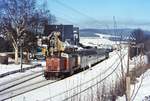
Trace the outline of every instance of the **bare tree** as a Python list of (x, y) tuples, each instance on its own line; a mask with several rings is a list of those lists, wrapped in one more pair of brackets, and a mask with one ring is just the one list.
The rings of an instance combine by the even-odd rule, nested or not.
[[(2, 9), (1, 15), (2, 15), (0, 20), (1, 32), (7, 36), (8, 40), (10, 40), (12, 43), (13, 47), (15, 51), (15, 63), (18, 64), (18, 58), (19, 44), (21, 43), (21, 39), (28, 40), (27, 38), (31, 35), (32, 34), (28, 32), (37, 33), (42, 33), (42, 29), (44, 26), (44, 25), (48, 23), (49, 17), (51, 15), (50, 12), (42, 12), (42, 10), (37, 9), (36, 6), (36, 0), (4, 0), (4, 7)], [(24, 44), (27, 45), (29, 44)], [(28, 37), (26, 37), (27, 35)]]
[(12, 43), (13, 46), (15, 51), (15, 63), (18, 64), (18, 53), (19, 49), (18, 49), (20, 41), (21, 35), (22, 37), (25, 31), (26, 30), (30, 28), (30, 25), (31, 27), (33, 23), (29, 21), (30, 17), (31, 19), (33, 15), (32, 12), (34, 10), (35, 4), (35, 0), (4, 0), (4, 3), (5, 7), (3, 9), (2, 25), (2, 28), (3, 32)]
[[(133, 43), (134, 45), (134, 47), (131, 47), (130, 48), (130, 58), (131, 58), (135, 56), (140, 54), (140, 52), (139, 48), (143, 46), (141, 46), (142, 44), (142, 42), (143, 44), (145, 40), (144, 35), (144, 31), (140, 29), (135, 29), (134, 31), (133, 29), (133, 33), (132, 31), (130, 38), (131, 38), (130, 42), (131, 40), (130, 45), (132, 46)], [(137, 47), (137, 46), (138, 46), (139, 47)], [(136, 47), (135, 47), (135, 46), (136, 46)]]
[(131, 33), (132, 42), (135, 42), (135, 44), (143, 43), (144, 39), (144, 31), (140, 29), (136, 29), (132, 31), (134, 32)]

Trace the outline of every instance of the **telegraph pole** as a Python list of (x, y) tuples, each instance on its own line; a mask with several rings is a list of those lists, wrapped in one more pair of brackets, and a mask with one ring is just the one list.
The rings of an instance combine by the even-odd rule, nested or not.
[(113, 16), (114, 28), (114, 33), (116, 45), (117, 45), (117, 37), (116, 39), (117, 35), (117, 25), (116, 21), (115, 16)]
[(21, 42), (20, 50), (20, 54), (21, 62), (20, 60), (21, 68), (21, 72), (23, 72), (22, 66), (23, 67), (22, 65), (23, 63), (23, 53), (22, 55), (23, 51), (22, 44)]
[(127, 65), (127, 69), (126, 82), (126, 101), (130, 101), (131, 100), (130, 95), (130, 84), (131, 80), (129, 72), (129, 68), (130, 54), (130, 41), (128, 44), (128, 54)]
[(22, 37), (20, 40), (20, 64), (21, 72), (23, 72), (23, 41), (24, 41)]
[[(20, 44), (19, 42), (20, 46), (20, 66), (21, 70), (19, 71), (23, 72), (23, 50), (24, 38), (26, 36), (22, 35), (20, 38)], [(24, 34), (25, 34), (25, 33), (24, 32)]]

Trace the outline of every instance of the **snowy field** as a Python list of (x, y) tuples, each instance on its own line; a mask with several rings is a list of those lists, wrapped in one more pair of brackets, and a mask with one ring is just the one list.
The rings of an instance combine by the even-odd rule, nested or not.
[(80, 39), (80, 43), (84, 44), (85, 45), (93, 46), (96, 45), (94, 46), (101, 45), (115, 45), (116, 43), (107, 39), (102, 38), (98, 37), (81, 37)]

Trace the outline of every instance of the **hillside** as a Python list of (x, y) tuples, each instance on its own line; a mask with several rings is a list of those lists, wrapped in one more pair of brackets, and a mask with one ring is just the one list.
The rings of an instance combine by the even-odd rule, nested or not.
[(118, 30), (110, 29), (92, 29), (88, 28), (90, 29), (81, 29), (80, 32), (80, 36), (83, 37), (96, 37), (95, 33), (99, 33), (104, 34), (113, 35), (120, 36), (121, 33), (123, 36), (127, 36), (131, 34), (130, 33), (134, 30), (132, 29), (116, 29)]
[[(122, 35), (124, 37), (125, 36), (129, 36), (132, 32), (134, 29), (119, 29), (113, 30), (115, 29), (94, 29), (91, 28), (87, 29), (80, 29), (80, 36), (83, 37), (94, 37), (98, 36), (94, 34), (96, 33), (105, 34), (118, 36)], [(150, 36), (150, 31), (148, 31), (144, 30), (144, 33), (147, 37), (147, 35)]]

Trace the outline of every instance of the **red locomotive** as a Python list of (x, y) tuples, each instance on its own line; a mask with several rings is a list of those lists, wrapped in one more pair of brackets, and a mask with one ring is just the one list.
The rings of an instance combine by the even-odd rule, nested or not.
[(109, 57), (109, 56), (108, 52), (104, 49), (95, 49), (97, 48), (88, 49), (78, 50), (78, 51), (74, 48), (64, 48), (63, 44), (62, 43), (59, 39), (60, 32), (54, 32), (50, 35), (52, 36), (49, 36), (50, 42), (48, 53), (47, 52), (48, 56), (46, 58), (46, 68), (44, 70), (44, 74), (45, 78), (49, 79), (51, 75), (56, 76), (61, 76), (72, 75), (75, 71), (80, 70), (85, 70), (83, 69), (88, 68), (97, 63)]

